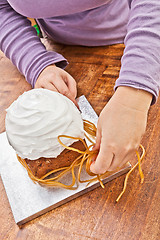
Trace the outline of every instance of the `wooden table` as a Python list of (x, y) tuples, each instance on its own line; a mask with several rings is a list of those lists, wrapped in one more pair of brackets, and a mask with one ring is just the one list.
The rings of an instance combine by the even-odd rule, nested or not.
[[(123, 186), (124, 176), (122, 176), (105, 185), (105, 190), (100, 187), (38, 218), (24, 225), (21, 229), (15, 224), (7, 197), (1, 179), (0, 183), (0, 239), (7, 240), (16, 240), (49, 239), (59, 240), (63, 239), (84, 240), (90, 239), (97, 240), (129, 240), (152, 240), (156, 240), (160, 239), (160, 185), (159, 183), (160, 171), (160, 98), (156, 105), (152, 106), (149, 113), (148, 124), (147, 130), (142, 142), (147, 152), (145, 159), (142, 166), (144, 172), (145, 180), (141, 186), (138, 170), (133, 173), (130, 178), (127, 189), (120, 202), (116, 204), (115, 201)], [(98, 115), (102, 109), (113, 94), (113, 87), (119, 73), (120, 65), (120, 61), (124, 47), (123, 45), (117, 45), (106, 47), (89, 48), (83, 47), (74, 47), (61, 45), (54, 47), (69, 60), (70, 64), (66, 69), (76, 80), (78, 84), (78, 96), (84, 94), (92, 105)], [(4, 55), (0, 52), (0, 132), (6, 131), (4, 123), (5, 117), (5, 109), (22, 93), (30, 89), (30, 85), (26, 83), (24, 78)]]

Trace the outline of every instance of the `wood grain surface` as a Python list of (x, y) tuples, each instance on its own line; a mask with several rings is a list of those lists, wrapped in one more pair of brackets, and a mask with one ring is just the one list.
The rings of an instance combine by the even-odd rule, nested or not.
[[(105, 190), (100, 187), (48, 213), (24, 225), (21, 229), (15, 224), (7, 197), (1, 179), (0, 183), (0, 239), (7, 240), (32, 240), (48, 239), (59, 240), (63, 239), (68, 240), (85, 240), (89, 239), (98, 240), (156, 240), (160, 239), (160, 143), (160, 98), (156, 104), (150, 108), (147, 129), (142, 141), (147, 153), (142, 166), (144, 172), (145, 180), (141, 186), (138, 170), (133, 173), (129, 180), (127, 189), (119, 203), (115, 203), (116, 198), (121, 191), (123, 186), (124, 176), (122, 176), (105, 185)], [(78, 96), (84, 94), (92, 105), (96, 112), (99, 114), (112, 95), (114, 84), (118, 76), (120, 68), (120, 60), (123, 53), (124, 45), (114, 45), (114, 46), (90, 48), (84, 47), (56, 45), (52, 46), (45, 40), (47, 48), (53, 48), (66, 57), (70, 63), (66, 70), (76, 79), (78, 86)], [(24, 78), (6, 57), (0, 52), (0, 132), (5, 131), (5, 109), (21, 94), (31, 88)], [(135, 162), (136, 158), (130, 160)]]

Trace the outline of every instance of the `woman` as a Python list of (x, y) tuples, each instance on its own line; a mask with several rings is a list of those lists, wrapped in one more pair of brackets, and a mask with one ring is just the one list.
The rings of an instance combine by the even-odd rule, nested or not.
[(26, 79), (33, 87), (37, 88), (41, 87), (60, 92), (75, 102), (76, 92), (76, 81), (63, 69), (67, 64), (66, 58), (55, 52), (47, 51), (36, 35), (36, 31), (31, 27), (27, 17), (36, 18), (39, 24), (48, 37), (60, 43), (75, 45), (92, 46), (99, 46), (125, 42), (126, 47), (122, 59), (122, 64), (120, 74), (115, 85), (115, 93), (101, 112), (98, 123), (96, 143), (94, 149), (99, 150), (98, 156), (91, 165), (91, 171), (98, 174), (103, 173), (107, 170), (111, 171), (127, 162), (132, 154), (138, 146), (145, 131), (148, 111), (151, 104), (155, 103), (158, 96), (160, 83), (160, 4), (159, 0), (87, 0), (70, 0), (66, 1), (60, 0), (23, 1), (19, 0), (0, 0), (0, 40), (1, 50), (6, 54), (24, 75)]

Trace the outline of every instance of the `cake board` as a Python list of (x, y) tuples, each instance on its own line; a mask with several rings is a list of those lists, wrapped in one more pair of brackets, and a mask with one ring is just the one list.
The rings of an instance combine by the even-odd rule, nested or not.
[[(16, 154), (12, 147), (9, 144), (5, 132), (0, 135), (0, 172), (2, 180), (12, 211), (15, 221), (19, 226), (45, 213), (86, 193), (100, 186), (99, 182), (93, 182), (86, 187), (86, 183), (79, 183), (77, 190), (71, 190), (56, 188), (43, 187), (38, 184), (34, 184), (28, 176), (27, 172), (22, 165), (18, 162)], [(77, 100), (79, 105), (83, 119), (88, 120), (96, 124), (98, 119), (98, 117), (93, 109), (85, 97), (86, 96), (82, 96)], [(131, 166), (128, 162), (122, 169), (103, 179), (104, 184), (121, 175), (129, 171)], [(83, 179), (90, 178), (83, 167), (81, 177)], [(66, 175), (64, 180), (67, 185), (71, 182), (70, 176)]]

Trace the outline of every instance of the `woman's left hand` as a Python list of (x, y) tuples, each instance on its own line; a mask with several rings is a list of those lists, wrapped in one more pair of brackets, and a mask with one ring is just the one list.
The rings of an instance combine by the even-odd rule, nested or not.
[(104, 108), (101, 113), (98, 121), (96, 143), (93, 150), (98, 150), (98, 154), (93, 161), (90, 167), (91, 172), (98, 174), (102, 174), (108, 171), (112, 171), (129, 161), (133, 153), (138, 147), (146, 127), (148, 110), (151, 103), (152, 98), (152, 94), (149, 93), (142, 90), (138, 90), (130, 87), (119, 87), (113, 96)]

